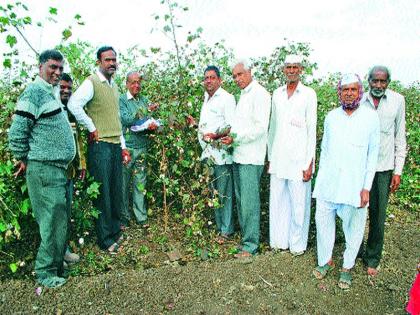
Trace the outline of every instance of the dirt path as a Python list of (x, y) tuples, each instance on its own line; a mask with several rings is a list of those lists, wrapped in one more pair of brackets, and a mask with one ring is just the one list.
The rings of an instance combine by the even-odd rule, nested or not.
[[(155, 314), (168, 312), (178, 314), (282, 314), (286, 313), (317, 314), (403, 314), (408, 291), (415, 276), (415, 268), (420, 256), (420, 228), (418, 217), (399, 215), (387, 227), (384, 257), (380, 275), (372, 282), (366, 277), (364, 268), (359, 259), (353, 274), (353, 287), (347, 292), (340, 290), (337, 285), (339, 269), (334, 270), (325, 280), (317, 281), (311, 275), (312, 270), (316, 264), (315, 251), (313, 247), (303, 256), (294, 258), (288, 253), (279, 253), (267, 252), (248, 261), (233, 261), (190, 263), (180, 267), (176, 262), (157, 268), (153, 268), (142, 271), (128, 270), (114, 270), (109, 273), (90, 277), (85, 276), (73, 277), (63, 288), (52, 290), (44, 290), (40, 296), (35, 295), (35, 283), (31, 280), (5, 280), (0, 285), (0, 314)], [(343, 245), (339, 244), (333, 257), (340, 257)]]

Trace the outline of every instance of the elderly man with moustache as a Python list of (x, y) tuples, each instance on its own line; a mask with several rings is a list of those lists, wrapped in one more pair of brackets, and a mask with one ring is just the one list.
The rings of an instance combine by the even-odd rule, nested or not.
[(335, 238), (336, 215), (341, 218), (346, 244), (343, 258), (343, 265), (338, 284), (341, 289), (350, 289), (352, 279), (351, 274), (363, 236), (366, 220), (369, 195), (376, 168), (379, 146), (379, 120), (376, 112), (360, 104), (363, 93), (363, 87), (359, 77), (353, 74), (347, 74), (342, 77), (338, 85), (338, 95), (341, 106), (329, 112), (326, 117), (324, 124), (324, 132), (321, 147), (320, 163), (313, 195), (316, 200), (316, 209), (317, 247), (318, 265), (312, 274), (318, 279), (324, 278), (330, 270), (334, 268), (332, 257)]
[(142, 78), (141, 74), (137, 71), (132, 71), (127, 74), (126, 81), (127, 92), (119, 97), (119, 101), (121, 121), (123, 129), (123, 134), (126, 141), (126, 146), (130, 153), (131, 160), (123, 169), (123, 187), (122, 228), (127, 227), (130, 220), (129, 202), (132, 198), (132, 206), (136, 222), (145, 228), (148, 227), (147, 220), (147, 211), (145, 199), (145, 188), (147, 177), (146, 163), (144, 161), (144, 156), (147, 152), (149, 142), (148, 133), (157, 129), (156, 123), (151, 123), (146, 131), (134, 132), (130, 128), (140, 119), (145, 119), (148, 115), (148, 113), (157, 109), (157, 104), (153, 104), (149, 105), (147, 98), (140, 94), (141, 90)]
[(369, 72), (368, 76), (369, 88), (369, 93), (364, 97), (363, 104), (369, 108), (373, 109), (378, 113), (380, 124), (380, 145), (377, 168), (370, 193), (369, 216), (369, 232), (363, 259), (368, 268), (367, 273), (371, 276), (377, 275), (382, 254), (384, 239), (384, 227), (385, 223), (387, 206), (390, 193), (394, 193), (398, 188), (400, 184), (402, 171), (407, 151), (405, 129), (405, 100), (403, 96), (389, 89), (388, 86), (391, 80), (390, 72), (388, 68), (384, 66), (374, 66)]
[(234, 116), (231, 127), (230, 134), (221, 139), (223, 143), (228, 145), (234, 143), (233, 158), (233, 171), (234, 187), (238, 212), (238, 217), (242, 235), (242, 243), (237, 254), (235, 254), (235, 258), (247, 258), (257, 253), (259, 247), (260, 227), (260, 181), (264, 166), (267, 148), (267, 140), (271, 101), (270, 95), (252, 76), (250, 63), (245, 60), (240, 60), (235, 63), (232, 71), (235, 82), (241, 90), (241, 95), (235, 110)]
[(202, 161), (209, 160), (213, 166), (215, 186), (218, 193), (221, 206), (215, 209), (215, 217), (216, 225), (219, 235), (217, 240), (219, 244), (223, 244), (225, 240), (234, 232), (233, 204), (232, 155), (224, 149), (212, 146), (212, 142), (224, 136), (229, 130), (234, 114), (236, 104), (233, 96), (224, 90), (221, 86), (222, 80), (220, 76), (220, 70), (215, 66), (208, 66), (204, 72), (204, 83), (205, 93), (204, 102), (201, 110), (198, 131), (199, 142), (203, 150), (201, 157)]
[(119, 95), (117, 86), (112, 78), (117, 68), (117, 54), (111, 46), (103, 46), (97, 50), (97, 59), (98, 71), (87, 78), (74, 93), (69, 102), (68, 107), (78, 122), (86, 127), (89, 131), (88, 148), (88, 169), (91, 176), (100, 183), (100, 195), (94, 201), (94, 205), (100, 212), (96, 222), (97, 240), (100, 248), (114, 254), (118, 252), (119, 244), (123, 238), (121, 231), (120, 222), (122, 207), (122, 165), (128, 163), (130, 159), (129, 153), (126, 149), (121, 126), (118, 101)]
[(270, 244), (271, 248), (288, 249), (295, 257), (303, 254), (306, 249), (309, 228), (311, 195), (311, 180), (315, 156), (317, 108), (317, 98), (314, 90), (302, 84), (299, 80), (303, 70), (301, 57), (294, 55), (288, 55), (285, 60), (283, 69), (287, 84), (274, 91), (272, 99), (272, 106), (268, 139), (268, 153), (270, 180)]
[(67, 169), (75, 154), (75, 143), (68, 119), (57, 96), (56, 86), (58, 85), (63, 70), (64, 58), (58, 50), (46, 50), (39, 55), (39, 74), (33, 82), (29, 84), (19, 98), (9, 133), (9, 146), (14, 156), (18, 161), (18, 170), (14, 176), (18, 176), (26, 170), (26, 178), (29, 195), (34, 215), (39, 227), (41, 241), (35, 263), (35, 273), (38, 282), (45, 287), (56, 288), (67, 282), (64, 277), (63, 258), (66, 251), (69, 216), (66, 205), (67, 197), (66, 187), (67, 181)]

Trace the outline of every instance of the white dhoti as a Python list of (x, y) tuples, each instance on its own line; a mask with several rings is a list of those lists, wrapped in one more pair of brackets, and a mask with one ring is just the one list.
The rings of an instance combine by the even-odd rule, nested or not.
[(301, 180), (280, 179), (273, 173), (270, 178), (270, 191), (269, 214), (270, 238), (270, 247), (277, 249), (290, 249), (291, 252), (300, 252), (306, 250), (307, 244), (310, 219), (311, 187), (311, 182), (304, 182)]
[(324, 266), (332, 257), (332, 255), (335, 239), (336, 213), (342, 220), (342, 226), (345, 237), (345, 250), (343, 256), (343, 268), (350, 269), (354, 266), (357, 255), (362, 241), (366, 223), (367, 213), (366, 207), (364, 208), (357, 208), (350, 205), (338, 204), (317, 199), (316, 206), (316, 215), (315, 215), (317, 234), (317, 248), (318, 266)]

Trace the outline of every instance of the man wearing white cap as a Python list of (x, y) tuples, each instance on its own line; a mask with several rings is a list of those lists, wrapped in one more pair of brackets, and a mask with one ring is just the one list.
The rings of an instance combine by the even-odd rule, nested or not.
[(311, 180), (315, 155), (316, 138), (317, 98), (314, 90), (302, 84), (300, 78), (303, 69), (301, 57), (294, 55), (288, 55), (285, 60), (283, 70), (287, 83), (274, 91), (272, 99), (272, 105), (268, 141), (268, 153), (270, 180), (270, 244), (271, 248), (289, 249), (293, 256), (301, 255), (306, 251), (310, 217)]
[(359, 106), (363, 93), (363, 88), (359, 77), (353, 74), (343, 75), (338, 84), (338, 94), (341, 107), (335, 109), (328, 113), (324, 123), (324, 131), (321, 148), (320, 164), (313, 195), (317, 199), (316, 208), (317, 247), (318, 265), (312, 273), (318, 279), (322, 279), (334, 266), (332, 259), (332, 254), (335, 238), (335, 226), (336, 214), (341, 218), (346, 245), (343, 257), (343, 266), (338, 284), (340, 288), (346, 289), (350, 287), (352, 278), (350, 272), (353, 267), (363, 236), (366, 220), (369, 195), (376, 169), (379, 147), (379, 119), (376, 112), (365, 106)]

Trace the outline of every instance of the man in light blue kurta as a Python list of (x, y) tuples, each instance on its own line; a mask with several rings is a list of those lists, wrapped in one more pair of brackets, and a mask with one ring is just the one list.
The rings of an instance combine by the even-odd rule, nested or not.
[(334, 266), (332, 259), (332, 254), (335, 238), (335, 220), (336, 214), (341, 218), (346, 242), (346, 247), (344, 253), (343, 269), (340, 275), (339, 286), (343, 289), (349, 288), (351, 284), (351, 276), (350, 271), (354, 264), (363, 236), (366, 220), (369, 194), (376, 168), (379, 146), (379, 120), (376, 112), (364, 106), (359, 106), (363, 91), (360, 79), (355, 75), (345, 75), (339, 83), (338, 91), (341, 107), (335, 109), (328, 113), (324, 125), (324, 133), (321, 148), (320, 164), (313, 195), (317, 200), (316, 213), (318, 267), (314, 271), (315, 278), (322, 279)]

